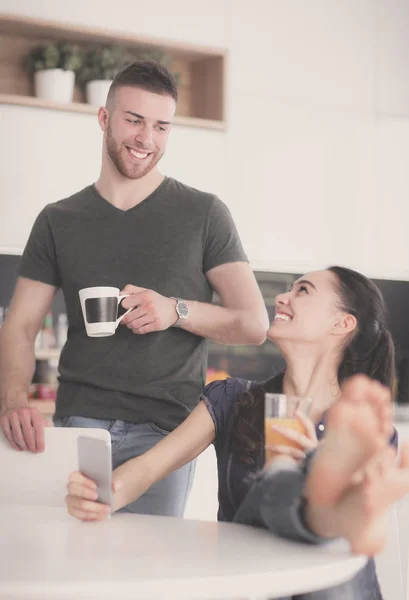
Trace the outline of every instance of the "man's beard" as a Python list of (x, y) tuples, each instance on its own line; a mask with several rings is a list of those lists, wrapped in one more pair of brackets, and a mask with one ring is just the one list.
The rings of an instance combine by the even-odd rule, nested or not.
[(112, 134), (112, 131), (109, 124), (108, 126), (106, 136), (106, 146), (109, 157), (116, 168), (121, 175), (129, 179), (138, 179), (143, 177), (152, 170), (163, 156), (163, 152), (152, 159), (148, 156), (148, 161), (146, 165), (142, 164), (128, 165), (125, 161)]

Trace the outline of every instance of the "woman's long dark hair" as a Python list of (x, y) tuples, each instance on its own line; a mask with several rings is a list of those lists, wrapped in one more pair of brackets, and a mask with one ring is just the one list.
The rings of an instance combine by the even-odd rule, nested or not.
[(343, 267), (334, 266), (327, 269), (337, 276), (337, 290), (340, 300), (340, 309), (356, 317), (357, 323), (356, 330), (345, 346), (343, 359), (339, 366), (338, 375), (339, 385), (353, 374), (362, 373), (373, 379), (394, 390), (396, 375), (394, 342), (388, 329), (386, 308), (382, 294), (378, 288), (373, 282), (357, 272)]
[[(336, 289), (339, 299), (339, 308), (346, 313), (353, 315), (357, 321), (357, 327), (344, 346), (343, 357), (338, 370), (338, 381), (340, 385), (352, 375), (362, 373), (390, 388), (393, 395), (396, 386), (395, 350), (393, 340), (387, 326), (387, 314), (383, 297), (377, 286), (370, 280), (356, 271), (338, 266), (332, 266), (328, 270), (336, 276)], [(266, 392), (280, 393), (282, 389), (283, 373), (263, 383), (253, 385), (250, 391), (244, 393), (242, 397), (236, 404), (236, 412), (232, 435), (235, 450), (243, 461), (249, 464), (257, 464), (264, 454), (264, 396)]]

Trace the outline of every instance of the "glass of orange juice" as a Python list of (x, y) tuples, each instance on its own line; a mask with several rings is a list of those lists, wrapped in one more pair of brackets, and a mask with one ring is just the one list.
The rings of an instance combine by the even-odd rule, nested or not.
[(308, 416), (312, 400), (311, 397), (304, 397), (273, 393), (265, 393), (265, 447), (266, 445), (265, 455), (266, 461), (273, 457), (275, 453), (267, 448), (268, 446), (281, 445), (301, 448), (295, 441), (289, 439), (271, 427), (273, 425), (292, 429), (302, 434), (306, 433), (303, 423), (297, 418), (296, 413), (298, 411)]

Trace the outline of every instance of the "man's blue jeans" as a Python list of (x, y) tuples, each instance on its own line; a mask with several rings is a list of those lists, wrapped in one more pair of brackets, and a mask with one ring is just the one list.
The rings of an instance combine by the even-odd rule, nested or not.
[[(101, 420), (77, 416), (54, 418), (54, 426), (71, 427), (102, 428), (109, 431), (111, 436), (113, 469), (117, 467), (128, 460), (144, 453), (164, 438), (169, 433), (161, 429), (151, 422), (140, 424), (135, 424), (118, 420)], [(122, 511), (143, 514), (183, 517), (186, 504), (193, 480), (195, 465), (194, 460), (173, 473), (161, 481), (155, 484), (140, 498), (122, 509)]]

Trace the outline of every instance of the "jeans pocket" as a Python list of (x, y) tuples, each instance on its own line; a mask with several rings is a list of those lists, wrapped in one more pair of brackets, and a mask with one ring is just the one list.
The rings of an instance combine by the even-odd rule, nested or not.
[(153, 422), (149, 422), (149, 425), (153, 430), (154, 431), (161, 434), (162, 435), (167, 435), (171, 432), (168, 430), (166, 430), (160, 427), (154, 423)]

